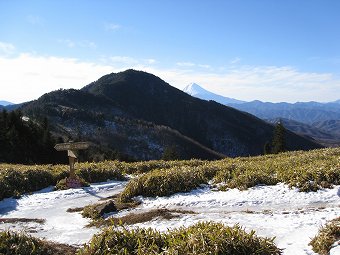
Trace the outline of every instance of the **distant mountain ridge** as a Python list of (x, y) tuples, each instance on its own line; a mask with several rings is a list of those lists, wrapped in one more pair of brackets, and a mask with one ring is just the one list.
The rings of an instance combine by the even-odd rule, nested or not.
[(283, 124), (290, 130), (305, 136), (315, 139), (323, 144), (332, 146), (340, 144), (340, 134), (339, 136), (340, 122), (340, 100), (327, 103), (310, 102), (284, 103), (286, 102), (278, 103), (262, 102), (258, 100), (247, 102), (239, 101), (235, 103), (224, 99), (225, 97), (217, 95), (206, 90), (196, 84), (185, 87), (184, 91), (193, 96), (206, 100), (213, 100), (222, 104), (230, 106), (234, 108), (254, 115), (262, 119), (267, 120), (271, 123), (275, 124), (279, 119), (283, 119)]
[[(159, 159), (167, 148), (172, 148), (183, 158), (215, 159), (225, 155), (234, 157), (239, 156), (258, 155), (263, 153), (263, 146), (272, 136), (274, 127), (267, 123), (251, 115), (220, 104), (195, 98), (171, 86), (158, 77), (148, 73), (132, 70), (128, 70), (123, 72), (108, 74), (91, 83), (80, 90), (60, 90), (45, 94), (37, 100), (24, 104), (20, 109), (27, 115), (33, 119), (40, 119), (48, 117), (54, 127), (55, 134), (67, 138), (89, 140), (98, 145), (98, 149), (103, 149), (110, 153), (117, 152), (138, 160)], [(305, 150), (322, 147), (316, 143), (290, 132), (287, 132), (287, 150)]]
[(13, 105), (15, 103), (8, 102), (10, 101), (0, 100), (0, 105), (3, 106)]
[(314, 123), (313, 125), (310, 125), (292, 120), (280, 118), (273, 119), (267, 120), (269, 123), (276, 124), (279, 122), (283, 124), (284, 127), (296, 133), (306, 137), (312, 138), (326, 146), (335, 147), (340, 146), (340, 121), (330, 120), (330, 121)]
[(235, 104), (229, 105), (240, 110), (248, 112), (262, 119), (284, 118), (300, 122), (311, 125), (315, 122), (336, 119), (340, 119), (340, 104), (334, 103), (328, 103), (306, 102), (300, 102), (292, 104), (290, 103), (273, 103), (257, 101), (247, 102), (249, 103), (239, 104)]
[(310, 102), (306, 102), (288, 103), (284, 102), (278, 103), (264, 102), (257, 100), (247, 102), (222, 96), (208, 91), (204, 89), (200, 86), (194, 83), (192, 83), (183, 89), (183, 91), (195, 97), (205, 100), (212, 100), (252, 114), (262, 119), (267, 119), (284, 118), (308, 124), (313, 124), (314, 122), (340, 119), (340, 100), (328, 103)]
[(336, 135), (340, 137), (340, 120), (327, 120), (325, 121), (321, 121), (313, 123), (313, 127), (314, 126), (322, 130), (326, 130), (325, 131)]

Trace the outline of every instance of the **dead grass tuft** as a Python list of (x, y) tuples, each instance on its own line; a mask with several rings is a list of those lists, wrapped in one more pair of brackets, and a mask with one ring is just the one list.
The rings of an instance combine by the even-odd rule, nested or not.
[(44, 224), (46, 220), (45, 219), (31, 218), (0, 218), (0, 222), (3, 223), (10, 223), (27, 222), (33, 222), (41, 224)]
[(127, 215), (120, 217), (112, 217), (105, 220), (100, 221), (96, 221), (90, 224), (90, 226), (108, 226), (112, 225), (116, 226), (123, 225), (132, 225), (134, 224), (148, 222), (153, 220), (157, 218), (168, 220), (175, 218), (179, 218), (181, 213), (182, 214), (194, 214), (196, 213), (192, 211), (182, 210), (171, 210), (163, 208), (159, 209), (156, 209), (140, 213), (131, 213)]

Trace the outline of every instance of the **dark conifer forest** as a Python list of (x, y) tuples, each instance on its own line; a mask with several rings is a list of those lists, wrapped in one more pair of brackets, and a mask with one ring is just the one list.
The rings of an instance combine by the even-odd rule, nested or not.
[(28, 119), (23, 117), (21, 111), (14, 111), (8, 112), (4, 109), (0, 114), (0, 162), (12, 163), (31, 164), (65, 163), (67, 159), (62, 153), (55, 151), (54, 146), (57, 141), (51, 136), (47, 119), (45, 118), (42, 123), (36, 123)]

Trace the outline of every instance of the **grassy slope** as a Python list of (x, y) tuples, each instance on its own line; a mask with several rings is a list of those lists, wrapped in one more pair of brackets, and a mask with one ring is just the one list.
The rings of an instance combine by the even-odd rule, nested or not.
[(127, 200), (139, 195), (152, 196), (166, 196), (177, 192), (190, 190), (197, 187), (201, 184), (206, 184), (209, 180), (213, 179), (215, 184), (222, 185), (222, 189), (233, 188), (245, 189), (259, 184), (272, 185), (282, 182), (300, 189), (300, 191), (315, 191), (321, 188), (328, 188), (334, 185), (340, 184), (340, 148), (328, 149), (330, 148), (305, 152), (289, 152), (276, 155), (271, 155), (245, 158), (227, 159), (216, 161), (207, 162), (194, 166), (174, 166), (165, 170), (155, 170), (147, 173), (129, 182), (122, 194), (122, 200)]
[(76, 248), (68, 245), (51, 242), (35, 238), (25, 234), (6, 231), (2, 231), (4, 232), (0, 232), (0, 254), (12, 255), (16, 255), (20, 254), (21, 255), (72, 255), (76, 253)]
[[(305, 152), (301, 151), (284, 153), (276, 155), (249, 157), (211, 161), (190, 160), (186, 161), (153, 161), (130, 163), (126, 163), (115, 161), (106, 161), (98, 163), (81, 163), (76, 165), (78, 175), (88, 182), (106, 181), (107, 179), (124, 180), (124, 174), (143, 174), (130, 181), (122, 195), (126, 199), (139, 195), (157, 196), (162, 195), (168, 195), (178, 192), (191, 190), (212, 179), (217, 183), (222, 183), (225, 188), (235, 188), (245, 189), (258, 184), (273, 185), (279, 182), (283, 182), (298, 188), (302, 191), (314, 191), (320, 188), (326, 188), (340, 183), (340, 148), (329, 148)], [(68, 166), (62, 165), (45, 165), (33, 166), (0, 164), (0, 200), (4, 198), (38, 190), (54, 184), (68, 175)]]
[(79, 251), (77, 255), (112, 254), (174, 254), (172, 255), (217, 254), (236, 255), (247, 254), (272, 255), (281, 254), (281, 250), (276, 247), (272, 239), (257, 237), (254, 232), (246, 233), (242, 228), (237, 225), (233, 227), (228, 227), (220, 223), (202, 222), (189, 227), (170, 230), (165, 233), (161, 233), (152, 229), (129, 229), (123, 228), (119, 229), (115, 228), (107, 228), (101, 233), (93, 237), (89, 244)]

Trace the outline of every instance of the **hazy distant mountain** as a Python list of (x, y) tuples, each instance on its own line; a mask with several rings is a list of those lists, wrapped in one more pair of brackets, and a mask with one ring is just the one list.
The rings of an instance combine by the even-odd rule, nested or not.
[(340, 146), (340, 121), (328, 121), (315, 123), (311, 125), (306, 124), (292, 120), (281, 118), (266, 120), (270, 123), (275, 124), (279, 122), (283, 124), (285, 128), (291, 131), (306, 137), (310, 137), (322, 144), (326, 146)]
[(234, 104), (231, 106), (240, 110), (248, 112), (262, 119), (266, 119), (283, 118), (293, 120), (304, 123), (308, 124), (312, 124), (318, 121), (323, 121), (335, 119), (336, 120), (340, 120), (340, 104), (334, 103), (328, 103), (306, 102), (302, 103), (300, 102), (292, 104), (290, 103), (273, 103), (257, 101), (253, 101), (242, 104)]
[(13, 105), (13, 103), (3, 100), (0, 100), (0, 105), (5, 106), (9, 105)]
[[(251, 115), (212, 101), (207, 101), (195, 98), (171, 86), (159, 78), (151, 74), (133, 70), (106, 75), (80, 90), (59, 90), (44, 95), (37, 100), (25, 104), (20, 108), (24, 113), (33, 119), (41, 119), (47, 116), (57, 135), (71, 138), (75, 140), (90, 140), (103, 150), (120, 153), (139, 160), (152, 159), (159, 159), (166, 148), (174, 148), (181, 158), (197, 158), (210, 159), (219, 158), (222, 154), (230, 156), (240, 156), (257, 155), (263, 153), (264, 144), (271, 139), (274, 127), (267, 123)], [(286, 139), (288, 150), (305, 150), (321, 147), (318, 144), (288, 131)]]
[(15, 104), (4, 100), (0, 100), (0, 110), (5, 109), (9, 111), (14, 110), (20, 107), (22, 105), (20, 104)]
[(191, 83), (184, 88), (183, 91), (192, 96), (205, 100), (212, 100), (222, 104), (228, 105), (231, 104), (238, 104), (246, 102), (235, 99), (231, 98), (222, 96), (211, 92), (206, 90), (197, 84), (195, 83)]
[(340, 136), (340, 120), (325, 120), (327, 121), (322, 121), (314, 123), (313, 122), (313, 126), (314, 126), (322, 130), (324, 130), (333, 134)]

